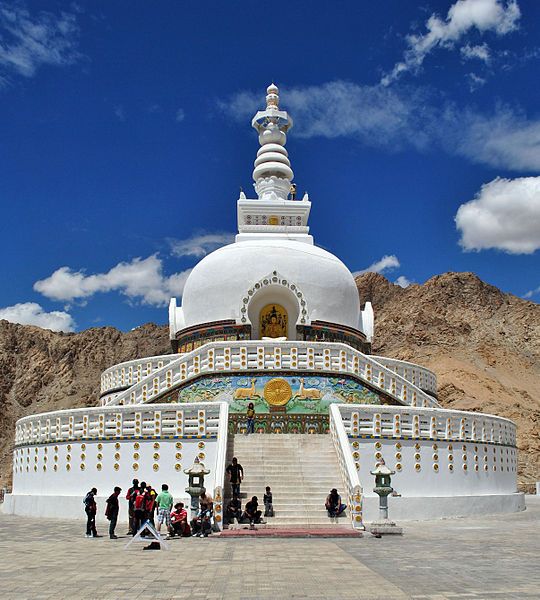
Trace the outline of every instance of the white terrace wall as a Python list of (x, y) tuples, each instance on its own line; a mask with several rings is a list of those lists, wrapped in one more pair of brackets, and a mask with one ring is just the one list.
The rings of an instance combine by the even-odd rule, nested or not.
[[(17, 424), (16, 442), (13, 454), (13, 493), (6, 497), (4, 512), (45, 516), (82, 517), (82, 498), (90, 488), (97, 487), (99, 496), (108, 497), (116, 485), (120, 486), (125, 494), (134, 478), (147, 482), (159, 490), (162, 483), (167, 483), (174, 498), (185, 502), (190, 498), (185, 491), (189, 477), (184, 473), (198, 457), (210, 471), (205, 480), (205, 486), (213, 495), (216, 485), (223, 487), (223, 457), (226, 447), (228, 407), (226, 403), (205, 403), (201, 404), (184, 404), (179, 407), (168, 404), (136, 407), (92, 408), (41, 414), (19, 420)], [(221, 513), (221, 504), (217, 512)]]

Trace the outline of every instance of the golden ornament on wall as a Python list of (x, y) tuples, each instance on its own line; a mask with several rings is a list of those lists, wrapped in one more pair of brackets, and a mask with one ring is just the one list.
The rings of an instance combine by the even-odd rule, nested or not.
[(121, 448), (121, 444), (119, 443), (115, 443), (115, 449), (119, 450)]
[(199, 449), (203, 449), (205, 447), (205, 443), (203, 442), (199, 442), (198, 445)]
[(137, 450), (140, 448), (140, 444), (137, 442), (135, 442), (134, 445), (134, 449)]
[(136, 460), (138, 460), (140, 458), (140, 454), (137, 452), (136, 451), (133, 455), (133, 459)]
[(153, 469), (154, 471), (158, 471), (159, 469), (159, 465), (157, 464), (153, 464)]
[(180, 453), (176, 453), (175, 456), (176, 459), (179, 460), (182, 458), (182, 454)]
[(96, 469), (99, 471), (101, 471), (102, 467), (102, 464), (101, 463), (97, 463), (96, 465)]
[(155, 459), (156, 461), (160, 459), (160, 457), (159, 452), (158, 454), (157, 452), (153, 454), (154, 461)]
[(177, 464), (179, 463), (175, 464), (175, 469), (176, 471), (180, 471), (181, 469), (181, 464)]
[(114, 457), (116, 461), (120, 460), (121, 456), (120, 457), (120, 453), (115, 453)]
[(177, 449), (181, 449), (182, 448), (182, 444), (181, 442), (177, 442), (175, 445), (175, 446)]
[(271, 406), (283, 406), (288, 403), (292, 396), (292, 390), (290, 385), (285, 379), (279, 378), (274, 378), (267, 382), (264, 388), (264, 398)]
[(153, 445), (154, 450), (155, 449), (159, 449), (160, 447), (160, 446), (159, 442), (155, 442)]
[(115, 463), (114, 466), (114, 470), (118, 471), (120, 467), (121, 466), (117, 463)]

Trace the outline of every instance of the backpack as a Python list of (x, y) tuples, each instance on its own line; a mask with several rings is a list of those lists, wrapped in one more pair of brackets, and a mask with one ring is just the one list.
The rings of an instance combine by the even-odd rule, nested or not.
[(84, 498), (83, 500), (83, 504), (85, 507), (86, 508), (91, 508), (94, 503), (94, 497), (92, 493), (93, 492), (88, 492)]
[(145, 510), (145, 494), (143, 493), (139, 490), (136, 495), (135, 497), (134, 506), (135, 510)]

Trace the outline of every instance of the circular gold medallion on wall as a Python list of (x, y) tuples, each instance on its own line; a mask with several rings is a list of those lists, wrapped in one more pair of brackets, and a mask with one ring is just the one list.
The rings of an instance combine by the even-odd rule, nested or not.
[(274, 378), (267, 382), (264, 388), (264, 398), (270, 405), (277, 406), (283, 406), (288, 403), (292, 396), (292, 390), (290, 385), (285, 379), (279, 378)]

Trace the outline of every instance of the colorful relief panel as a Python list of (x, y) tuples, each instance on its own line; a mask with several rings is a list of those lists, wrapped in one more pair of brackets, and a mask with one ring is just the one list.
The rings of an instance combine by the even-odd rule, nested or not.
[(164, 400), (174, 402), (228, 401), (231, 413), (245, 413), (248, 402), (253, 402), (257, 413), (313, 414), (327, 414), (329, 405), (335, 403), (382, 404), (379, 396), (354, 379), (346, 377), (332, 377), (309, 374), (301, 374), (295, 375), (275, 373), (271, 375), (245, 375), (202, 378), (164, 399)]

